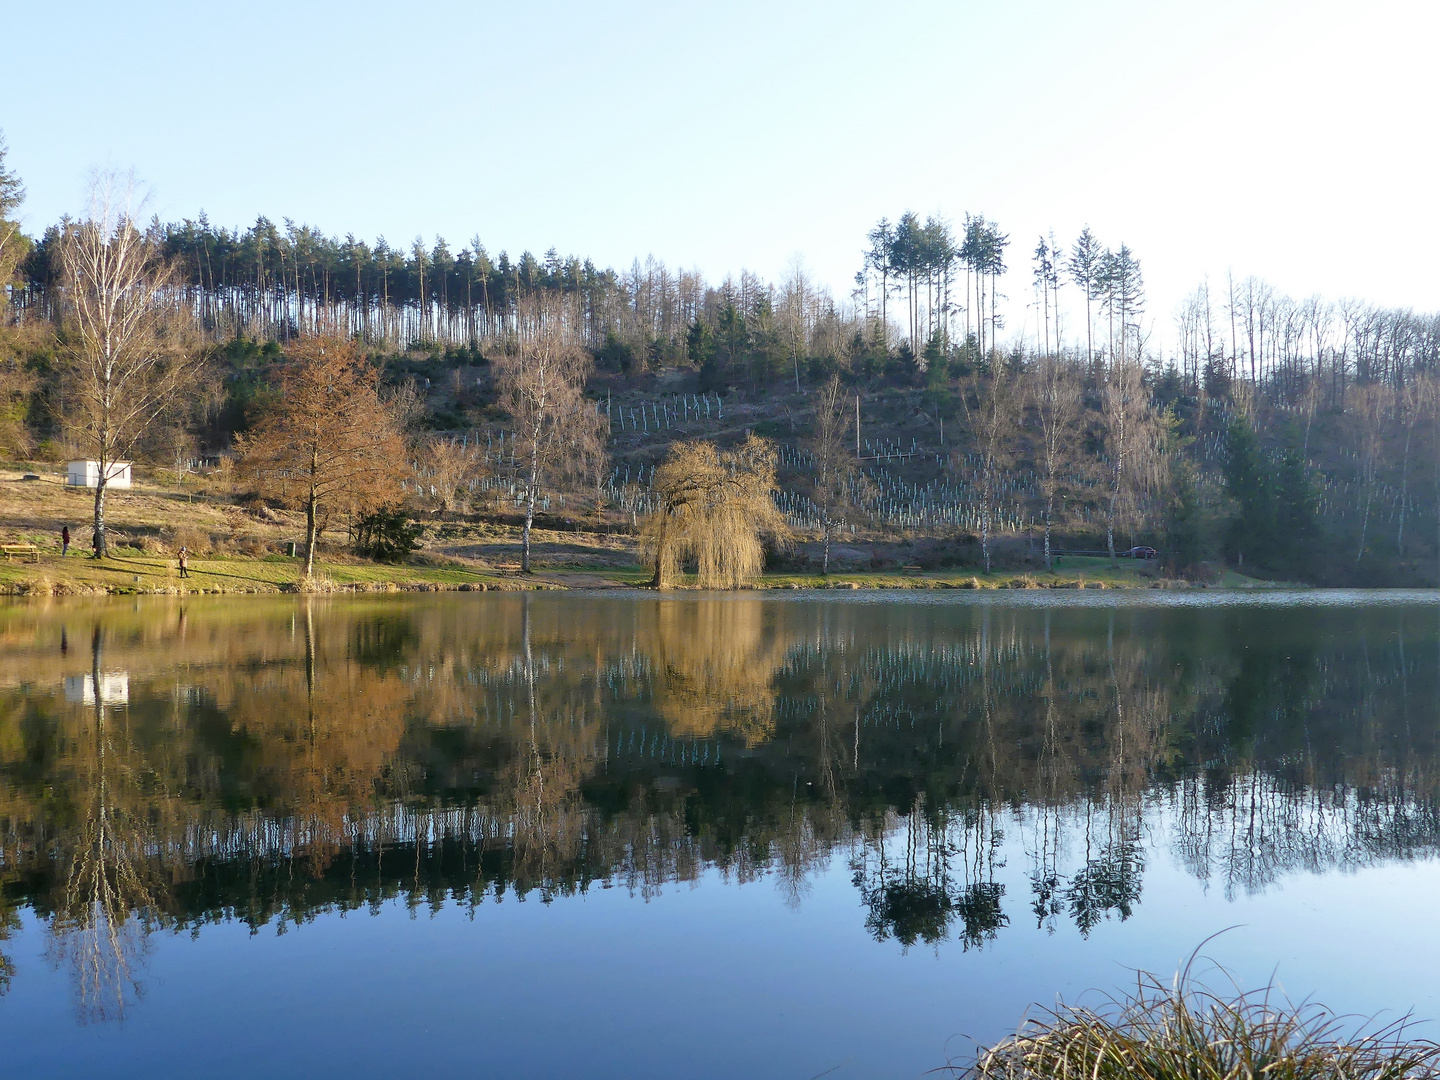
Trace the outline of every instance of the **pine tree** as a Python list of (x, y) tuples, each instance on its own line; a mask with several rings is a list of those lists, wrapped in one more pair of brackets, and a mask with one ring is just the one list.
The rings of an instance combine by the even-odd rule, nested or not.
[(1224, 474), (1228, 492), (1237, 505), (1237, 511), (1230, 524), (1227, 539), (1227, 552), (1242, 567), (1247, 553), (1253, 562), (1262, 562), (1272, 553), (1276, 532), (1275, 493), (1271, 467), (1263, 452), (1253, 429), (1242, 414), (1232, 421), (1227, 434)]
[(1093, 331), (1092, 302), (1099, 297), (1098, 290), (1104, 256), (1103, 247), (1087, 225), (1073, 245), (1067, 267), (1072, 280), (1081, 287), (1085, 295), (1086, 309), (1087, 362), (1093, 369)]

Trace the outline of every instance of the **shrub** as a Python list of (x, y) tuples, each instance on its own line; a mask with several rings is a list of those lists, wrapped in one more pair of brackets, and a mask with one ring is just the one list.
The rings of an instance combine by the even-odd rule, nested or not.
[(417, 548), (422, 528), (412, 522), (399, 505), (381, 507), (358, 519), (355, 530), (354, 550), (359, 555), (383, 562), (400, 562)]
[(175, 529), (173, 537), (170, 542), (170, 547), (177, 552), (181, 547), (185, 547), (193, 555), (208, 553), (212, 549), (211, 537), (208, 533), (191, 526), (180, 526)]

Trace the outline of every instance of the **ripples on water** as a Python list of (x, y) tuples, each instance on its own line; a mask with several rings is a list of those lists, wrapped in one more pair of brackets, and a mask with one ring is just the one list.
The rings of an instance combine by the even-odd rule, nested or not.
[[(1085, 592), (952, 595), (577, 597), (548, 595), (25, 606), (0, 608), (0, 989), (0, 1019), (20, 1002), (57, 1031), (64, 1025), (38, 988), (63, 976), (71, 998), (66, 1024), (167, 1012), (145, 994), (150, 952), (183, 931), (198, 947), (225, 926), (282, 932), (353, 912), (464, 910), (476, 922), (454, 934), (483, 934), (485, 911), (512, 899), (539, 900), (583, 924), (596, 890), (620, 890), (642, 921), (662, 918), (643, 902), (695, 882), (714, 904), (752, 894), (734, 887), (770, 879), (787, 918), (828, 929), (831, 911), (853, 910), (814, 955), (963, 957), (970, 977), (1004, 979), (1005, 945), (1071, 961), (1103, 927), (1116, 937), (1148, 910), (1181, 948), (1232, 920), (1231, 901), (1275, 893), (1286, 881), (1433, 859), (1440, 833), (1436, 711), (1440, 613), (1434, 593)], [(914, 1052), (933, 1065), (962, 1017)], [(686, 927), (721, 951), (731, 939), (711, 921)], [(906, 959), (890, 992), (924, 996)], [(1151, 908), (1146, 881), (1164, 882)]]

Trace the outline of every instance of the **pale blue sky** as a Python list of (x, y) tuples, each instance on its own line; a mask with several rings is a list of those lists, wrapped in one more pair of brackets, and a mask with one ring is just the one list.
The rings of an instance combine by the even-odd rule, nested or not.
[(80, 205), (86, 171), (95, 166), (134, 167), (165, 219), (208, 213), (215, 223), (247, 225), (258, 213), (398, 243), (443, 234), (456, 249), (477, 233), (491, 251), (556, 248), (620, 267), (648, 253), (717, 278), (743, 267), (776, 278), (797, 253), (820, 281), (847, 293), (870, 225), (904, 211), (987, 214), (1013, 236), (1011, 297), (1029, 299), (1028, 257), (1042, 229), (1067, 242), (1088, 222), (1107, 244), (1129, 243), (1143, 261), (1157, 333), (1168, 338), (1175, 302), (1204, 276), (1258, 274), (1298, 296), (1314, 291), (1424, 308), (1440, 307), (1435, 186), (1438, 6), (1416, 2), (1097, 2), (671, 3), (250, 2), (236, 5), (50, 2), (8, 5), (0, 122), (29, 192), (25, 224), (32, 233)]

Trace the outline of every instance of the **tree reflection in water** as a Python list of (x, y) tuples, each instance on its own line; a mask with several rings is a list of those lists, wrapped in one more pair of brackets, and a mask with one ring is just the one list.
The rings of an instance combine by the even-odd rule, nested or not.
[[(483, 596), (84, 608), (96, 627), (88, 668), (90, 701), (66, 700), (86, 660), (58, 647), (77, 611), (61, 604), (0, 609), (0, 938), (28, 905), (48, 923), (53, 959), (70, 967), (83, 1016), (118, 1016), (138, 994), (148, 935), (158, 928), (197, 930), (216, 919), (279, 927), (399, 897), (411, 905), (478, 904), (509, 892), (555, 900), (605, 881), (643, 898), (709, 871), (732, 883), (771, 876), (788, 904), (802, 905), (815, 875), (843, 858), (872, 936), (901, 945), (981, 947), (1018, 921), (1052, 932), (1130, 918), (1142, 900), (1146, 863), (1163, 846), (1197, 879), (1229, 898), (1264, 889), (1285, 875), (1432, 857), (1440, 846), (1440, 775), (1436, 717), (1412, 703), (1437, 701), (1437, 633), (1429, 608), (1114, 608), (773, 601), (751, 595), (619, 599), (490, 594)], [(101, 690), (117, 671), (128, 672), (128, 702), (109, 701)], [(1008, 897), (1005, 881), (1028, 882), (1028, 896)]]
[(71, 757), (74, 796), (63, 834), (57, 834), (60, 870), (49, 928), (51, 962), (70, 968), (77, 1013), (82, 1022), (122, 1018), (129, 1003), (142, 994), (140, 978), (151, 934), (157, 925), (163, 888), (153, 867), (155, 804), (145, 791), (148, 762), (137, 753), (129, 735), (125, 700), (114, 700), (106, 688), (114, 681), (102, 665), (104, 633), (98, 625), (92, 633), (92, 661), (88, 692), (93, 707), (78, 717)]

